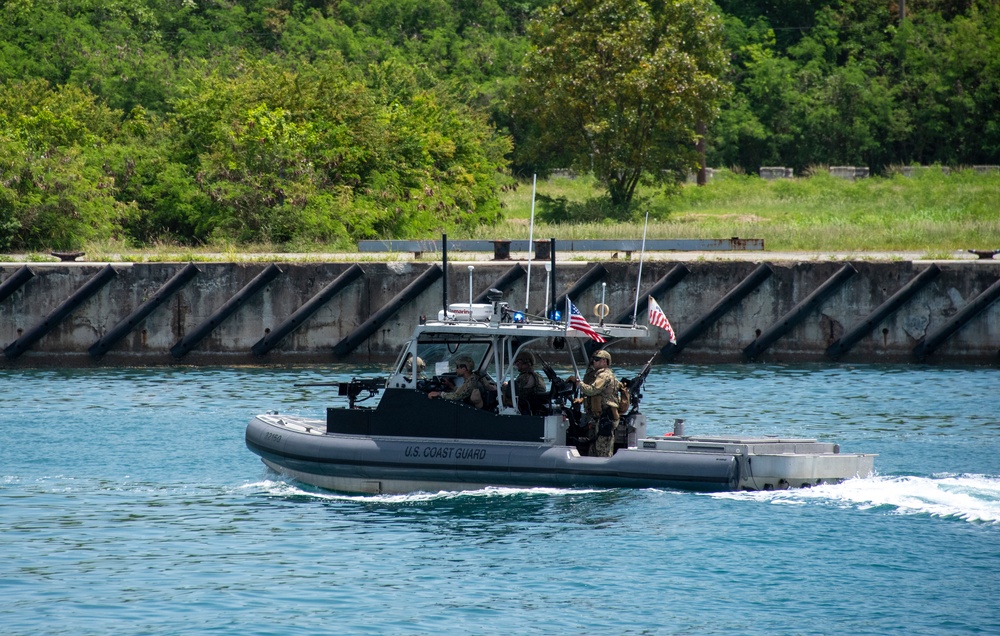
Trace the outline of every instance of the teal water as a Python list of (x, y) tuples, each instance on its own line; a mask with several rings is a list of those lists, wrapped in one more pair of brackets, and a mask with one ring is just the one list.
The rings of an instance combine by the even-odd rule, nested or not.
[(996, 369), (862, 366), (669, 366), (653, 369), (643, 404), (656, 435), (671, 430), (673, 417), (684, 417), (689, 434), (776, 434), (837, 440), (845, 451), (877, 452), (877, 476), (809, 490), (762, 493), (697, 494), (677, 491), (505, 489), (395, 496), (349, 496), (310, 489), (270, 473), (244, 446), (243, 429), (251, 415), (268, 410), (319, 415), (334, 398), (329, 388), (294, 388), (296, 382), (334, 381), (379, 370), (346, 368), (0, 371), (0, 634), (929, 634), (1000, 633), (1000, 375)]

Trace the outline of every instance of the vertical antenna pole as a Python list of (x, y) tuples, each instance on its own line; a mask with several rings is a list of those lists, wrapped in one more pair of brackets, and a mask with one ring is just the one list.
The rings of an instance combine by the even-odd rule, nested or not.
[(470, 265), (468, 266), (469, 278), (469, 301), (470, 321), (472, 316), (473, 294), (473, 276), (474, 266)]
[(535, 204), (535, 197), (537, 178), (537, 174), (533, 174), (533, 180), (530, 221), (529, 230), (528, 253), (528, 261), (526, 279), (526, 294), (524, 310), (527, 315), (529, 306), (530, 283), (531, 269), (533, 250), (533, 231)]
[(443, 266), (442, 293), (443, 315), (446, 320), (448, 316), (448, 277), (447, 254), (447, 235), (442, 233), (442, 262)]
[(646, 238), (646, 234), (648, 226), (648, 217), (649, 213), (647, 208), (645, 216), (644, 228), (641, 249), (639, 268), (636, 285), (636, 290), (633, 315), (632, 324), (633, 328), (637, 323), (637, 312), (638, 300), (641, 284), (641, 278)]
[(555, 315), (556, 309), (555, 304), (557, 299), (556, 294), (556, 251), (555, 246), (556, 240), (554, 237), (550, 239), (550, 262), (552, 274), (551, 279), (551, 296), (552, 302), (551, 315), (551, 319), (555, 320)]
[(599, 325), (602, 326), (604, 325), (604, 318), (606, 313), (605, 309), (606, 305), (605, 304), (606, 291), (607, 283), (602, 281), (602, 288), (601, 303), (599, 309)]
[(550, 292), (549, 288), (551, 275), (552, 271), (550, 263), (546, 263), (545, 266), (546, 271), (545, 290), (545, 299), (543, 312), (547, 310), (549, 305), (550, 299)]

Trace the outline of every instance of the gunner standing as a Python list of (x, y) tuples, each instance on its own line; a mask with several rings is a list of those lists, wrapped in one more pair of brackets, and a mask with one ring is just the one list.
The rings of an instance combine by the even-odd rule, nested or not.
[(590, 421), (596, 423), (596, 436), (590, 448), (590, 456), (610, 457), (614, 453), (614, 434), (619, 422), (618, 382), (610, 368), (611, 356), (606, 350), (599, 350), (591, 357), (591, 365), (595, 372), (593, 383), (587, 383), (577, 378), (573, 380), (585, 398), (585, 409)]

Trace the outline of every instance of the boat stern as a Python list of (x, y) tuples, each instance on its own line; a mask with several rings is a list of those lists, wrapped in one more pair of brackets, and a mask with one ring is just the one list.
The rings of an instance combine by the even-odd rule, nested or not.
[(852, 453), (842, 454), (837, 444), (819, 442), (813, 439), (683, 437), (648, 438), (640, 440), (639, 449), (726, 455), (734, 456), (739, 466), (736, 490), (775, 490), (813, 486), (830, 483), (839, 483), (848, 479), (873, 475), (875, 454)]

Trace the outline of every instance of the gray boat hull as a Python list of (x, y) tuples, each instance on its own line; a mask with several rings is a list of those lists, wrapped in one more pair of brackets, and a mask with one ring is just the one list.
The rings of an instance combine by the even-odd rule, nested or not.
[[(255, 417), (246, 428), (246, 445), (273, 470), (315, 487), (346, 492), (377, 493), (476, 489), (488, 486), (633, 488), (654, 487), (701, 491), (777, 488), (810, 485), (866, 475), (872, 470), (872, 455), (841, 455), (825, 445), (814, 453), (808, 453), (815, 440), (723, 440), (708, 438), (650, 438), (641, 440), (636, 448), (622, 448), (609, 458), (583, 457), (571, 446), (534, 442), (357, 435), (327, 432), (325, 421), (291, 416), (263, 415)], [(766, 453), (754, 454), (754, 443), (767, 444)]]

